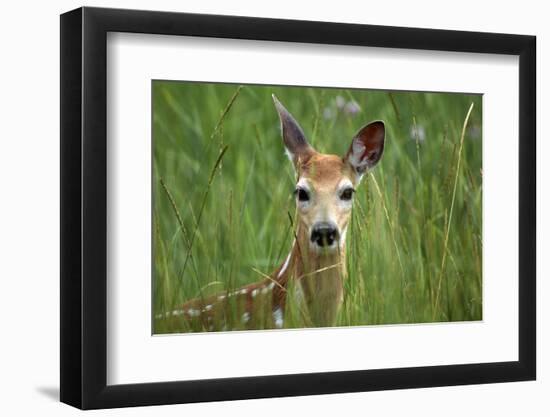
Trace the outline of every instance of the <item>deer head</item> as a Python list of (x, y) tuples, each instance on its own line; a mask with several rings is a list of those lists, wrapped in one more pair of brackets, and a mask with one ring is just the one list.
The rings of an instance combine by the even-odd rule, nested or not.
[(287, 154), (295, 169), (297, 176), (295, 188), (298, 227), (303, 237), (302, 245), (306, 244), (311, 252), (330, 254), (341, 249), (345, 243), (346, 232), (353, 204), (354, 193), (364, 174), (378, 163), (383, 153), (385, 136), (385, 127), (383, 121), (374, 121), (362, 127), (352, 138), (348, 151), (342, 156), (319, 153), (309, 144), (301, 127), (273, 94), (273, 98), (281, 123), (282, 135)]

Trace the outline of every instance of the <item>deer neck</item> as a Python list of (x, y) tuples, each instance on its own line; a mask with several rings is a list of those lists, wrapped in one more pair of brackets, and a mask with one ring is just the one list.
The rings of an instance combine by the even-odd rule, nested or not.
[(312, 326), (329, 326), (335, 324), (337, 312), (343, 300), (343, 282), (346, 276), (345, 263), (345, 240), (336, 250), (328, 251), (311, 248), (308, 231), (301, 224), (297, 230), (293, 248), (278, 272), (278, 281), (287, 288), (289, 281), (294, 280), (298, 301), (305, 303)]

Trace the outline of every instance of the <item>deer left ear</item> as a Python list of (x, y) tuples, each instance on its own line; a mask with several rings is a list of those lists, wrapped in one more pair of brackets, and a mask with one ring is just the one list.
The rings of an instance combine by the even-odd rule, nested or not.
[(280, 118), (282, 134), (286, 152), (297, 170), (301, 162), (307, 161), (315, 152), (308, 142), (302, 129), (297, 122), (284, 106), (280, 102), (275, 95), (271, 95)]
[(384, 149), (385, 135), (385, 126), (383, 121), (375, 121), (366, 125), (357, 132), (353, 139), (350, 147), (344, 159), (348, 163), (351, 165), (358, 175), (359, 179), (368, 170), (372, 168), (377, 164), (381, 157)]

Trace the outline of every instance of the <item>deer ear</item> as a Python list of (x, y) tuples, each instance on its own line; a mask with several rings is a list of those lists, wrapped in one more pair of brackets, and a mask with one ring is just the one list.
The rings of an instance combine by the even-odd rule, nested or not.
[(293, 117), (280, 102), (273, 93), (272, 97), (280, 119), (282, 135), (287, 155), (297, 168), (301, 161), (302, 162), (307, 160), (316, 152), (309, 144), (301, 128), (297, 122)]
[(367, 170), (372, 168), (377, 164), (381, 157), (384, 149), (385, 133), (385, 126), (383, 121), (374, 121), (361, 128), (354, 137), (350, 147), (344, 159), (348, 163), (352, 166), (360, 178)]

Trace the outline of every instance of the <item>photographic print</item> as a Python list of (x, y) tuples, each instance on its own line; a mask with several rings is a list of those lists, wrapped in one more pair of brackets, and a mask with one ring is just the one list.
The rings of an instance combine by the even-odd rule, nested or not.
[(156, 80), (152, 82), (153, 273), (153, 334), (264, 330), (467, 321), (482, 321), (482, 95), (473, 94), (234, 84)]
[[(60, 222), (60, 401), (82, 409), (91, 409), (525, 381), (536, 380), (536, 37), (525, 35), (234, 16), (82, 7), (62, 14), (60, 29)], [(293, 350), (287, 360), (265, 361), (266, 353), (281, 351), (282, 345)]]

